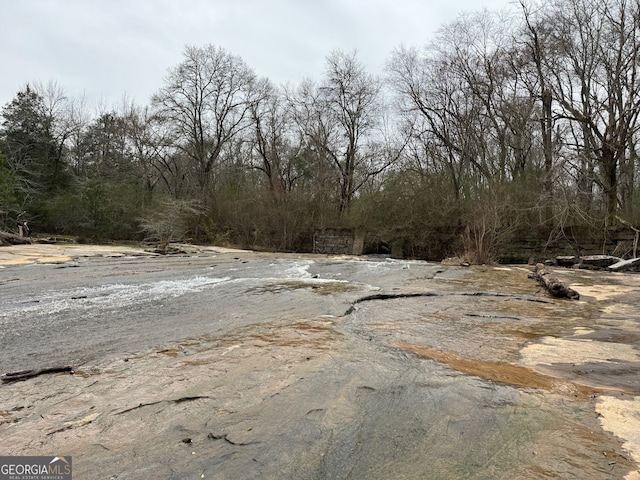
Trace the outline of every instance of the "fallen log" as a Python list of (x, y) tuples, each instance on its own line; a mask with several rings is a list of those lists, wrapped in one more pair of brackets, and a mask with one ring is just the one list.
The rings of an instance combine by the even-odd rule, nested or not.
[(632, 258), (634, 259), (622, 260), (615, 264), (608, 267), (609, 271), (620, 272), (627, 271), (636, 272), (640, 272), (640, 258)]
[(580, 296), (578, 292), (566, 286), (555, 277), (551, 276), (550, 272), (546, 270), (544, 264), (538, 263), (535, 268), (535, 272), (528, 276), (538, 281), (552, 296), (559, 298), (566, 298), (574, 300), (579, 300)]
[(49, 374), (67, 372), (73, 372), (73, 368), (70, 366), (64, 366), (60, 367), (51, 367), (39, 369), (14, 372), (4, 374), (1, 378), (3, 383), (8, 383), (26, 380), (32, 378), (45, 374)]
[(26, 237), (6, 232), (0, 231), (0, 245), (10, 245), (29, 244), (34, 243), (30, 237)]

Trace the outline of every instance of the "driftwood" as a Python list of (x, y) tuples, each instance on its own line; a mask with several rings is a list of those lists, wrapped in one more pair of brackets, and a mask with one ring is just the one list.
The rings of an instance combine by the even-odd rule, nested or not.
[(628, 271), (635, 272), (640, 272), (640, 258), (632, 258), (634, 259), (622, 260), (615, 264), (608, 267), (609, 271), (620, 272), (624, 272)]
[(1, 378), (3, 383), (8, 383), (26, 380), (32, 378), (45, 374), (49, 374), (67, 372), (73, 372), (73, 368), (70, 366), (63, 366), (61, 367), (52, 367), (40, 369), (30, 370), (8, 373), (4, 374)]
[(29, 237), (20, 236), (15, 234), (0, 231), (0, 245), (12, 245), (25, 244), (29, 244), (33, 243), (32, 239)]
[(551, 276), (550, 272), (546, 270), (544, 264), (539, 263), (536, 265), (535, 272), (529, 276), (534, 279), (544, 286), (545, 288), (552, 296), (560, 298), (566, 298), (574, 300), (579, 300), (580, 296), (576, 291), (566, 286), (555, 277)]

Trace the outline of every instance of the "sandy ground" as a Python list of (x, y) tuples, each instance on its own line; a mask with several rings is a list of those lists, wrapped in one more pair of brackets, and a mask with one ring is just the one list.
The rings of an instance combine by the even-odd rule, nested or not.
[[(77, 258), (98, 257), (104, 257), (119, 258), (129, 256), (153, 256), (157, 254), (139, 247), (102, 245), (56, 244), (34, 244), (30, 245), (17, 245), (0, 247), (0, 266), (57, 263), (65, 263)], [(245, 251), (241, 250), (219, 247), (184, 245), (184, 248), (192, 253), (240, 253)]]
[(0, 247), (0, 265), (4, 266), (15, 265), (25, 265), (37, 263), (41, 264), (46, 263), (62, 263), (70, 261), (75, 258), (86, 257), (123, 257), (129, 255), (147, 255), (141, 248), (91, 245), (65, 245), (36, 244), (32, 245), (19, 245)]

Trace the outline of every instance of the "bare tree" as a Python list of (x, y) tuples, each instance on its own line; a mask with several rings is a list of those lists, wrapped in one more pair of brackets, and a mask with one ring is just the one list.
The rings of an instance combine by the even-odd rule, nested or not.
[(55, 143), (56, 151), (53, 156), (54, 174), (57, 177), (66, 166), (65, 157), (66, 150), (68, 146), (69, 138), (73, 132), (77, 118), (73, 119), (73, 102), (66, 94), (64, 88), (54, 81), (50, 81), (46, 83), (38, 82), (34, 83), (34, 90), (42, 99), (42, 113), (47, 123), (47, 127), (51, 133)]
[(545, 9), (540, 10), (535, 20), (538, 25), (549, 25), (549, 41), (544, 59), (544, 76), (548, 79), (553, 98), (557, 106), (556, 117), (570, 124), (573, 135), (572, 143), (579, 159), (577, 176), (585, 175), (591, 162), (597, 168), (595, 180), (603, 195), (607, 225), (613, 225), (620, 205), (620, 173), (625, 171), (632, 175), (634, 170), (627, 167), (635, 158), (635, 138), (639, 129), (638, 118), (640, 111), (640, 92), (637, 87), (640, 68), (640, 6), (637, 2), (624, 0), (550, 0)]
[(200, 198), (205, 201), (213, 170), (223, 151), (223, 147), (241, 130), (247, 127), (246, 117), (249, 107), (247, 93), (255, 75), (243, 60), (220, 47), (209, 45), (204, 47), (186, 47), (184, 54), (184, 60), (177, 66), (170, 70), (164, 85), (153, 98), (158, 114), (170, 121), (180, 147), (191, 163)]
[(180, 141), (173, 129), (170, 121), (157, 114), (152, 109), (146, 108), (131, 110), (127, 116), (131, 138), (133, 154), (139, 165), (145, 188), (148, 193), (158, 191), (158, 185), (162, 193), (166, 193), (175, 200), (186, 198), (190, 192), (188, 182), (189, 160), (180, 145)]
[(298, 155), (300, 148), (293, 135), (292, 116), (283, 94), (266, 78), (256, 83), (252, 96), (250, 109), (252, 124), (250, 139), (257, 162), (251, 164), (254, 168), (264, 173), (270, 190), (276, 199), (286, 192), (291, 191), (300, 174), (293, 161)]
[(392, 156), (381, 156), (375, 144), (380, 140), (381, 114), (381, 88), (379, 80), (366, 72), (362, 63), (358, 60), (355, 52), (349, 54), (336, 50), (327, 57), (325, 74), (319, 86), (309, 82), (302, 84), (292, 101), (295, 121), (310, 149), (333, 168), (337, 175), (336, 182), (338, 186), (339, 211), (342, 215), (349, 210), (355, 194), (368, 178), (379, 174), (396, 159)]
[(520, 4), (523, 12), (525, 25), (524, 43), (526, 52), (534, 68), (535, 76), (535, 81), (529, 88), (533, 96), (538, 96), (542, 106), (539, 122), (541, 131), (545, 176), (544, 183), (545, 197), (545, 222), (551, 224), (553, 216), (553, 170), (554, 160), (553, 135), (554, 121), (552, 111), (553, 96), (545, 68), (548, 49), (546, 45), (550, 42), (548, 28), (532, 23), (530, 7), (522, 0)]
[(406, 124), (405, 129), (412, 134), (410, 149), (421, 169), (440, 172), (450, 179), (453, 194), (457, 199), (462, 193), (462, 180), (466, 173), (470, 164), (479, 164), (474, 153), (472, 136), (458, 130), (468, 123), (463, 119), (473, 113), (458, 79), (450, 75), (445, 63), (431, 54), (424, 54), (415, 48), (402, 47), (394, 51), (388, 65), (392, 84), (398, 98), (398, 104)]

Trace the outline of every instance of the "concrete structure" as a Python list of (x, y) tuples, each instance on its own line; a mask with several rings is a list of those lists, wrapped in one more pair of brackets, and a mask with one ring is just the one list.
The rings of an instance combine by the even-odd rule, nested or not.
[(324, 228), (315, 230), (313, 238), (313, 253), (339, 255), (362, 255), (364, 246), (364, 234), (351, 228)]

